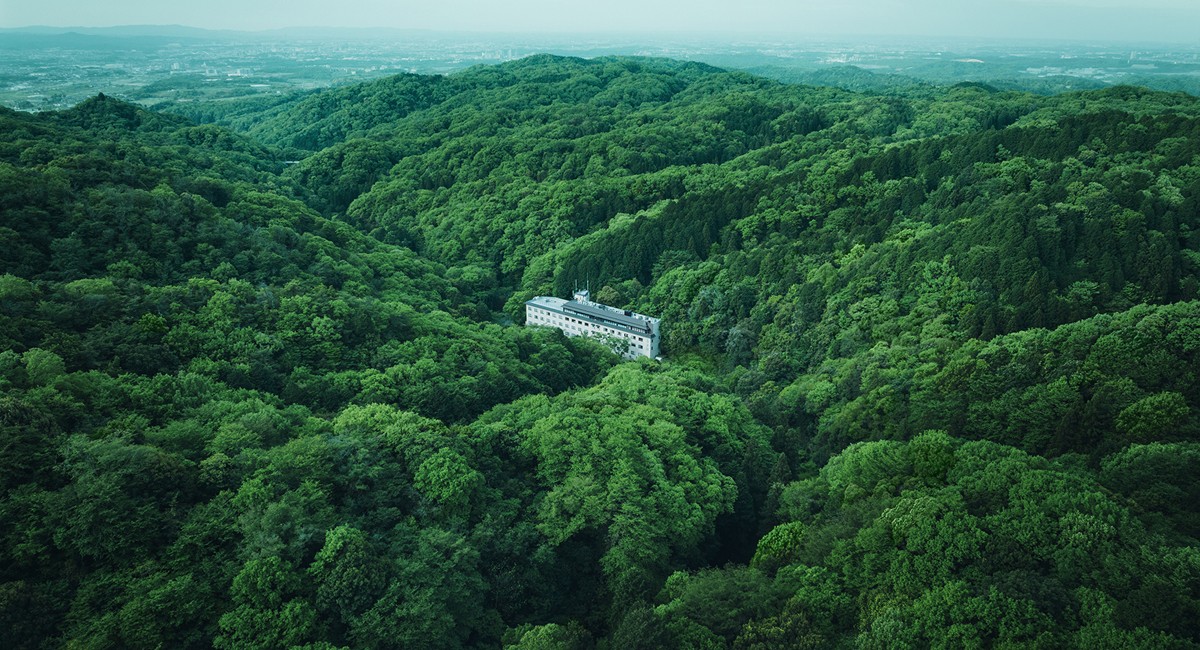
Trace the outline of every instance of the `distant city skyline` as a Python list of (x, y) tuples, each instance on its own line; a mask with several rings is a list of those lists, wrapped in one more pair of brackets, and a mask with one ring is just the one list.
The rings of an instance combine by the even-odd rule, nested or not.
[(1195, 0), (794, 0), (611, 0), (602, 3), (571, 0), (508, 0), (502, 3), (473, 0), (441, 0), (437, 2), (370, 0), (209, 0), (203, 3), (177, 3), (158, 0), (41, 0), (37, 2), (0, 1), (0, 27), (54, 26), (95, 27), (126, 25), (181, 25), (204, 28), (254, 31), (291, 27), (389, 27), (444, 31), (593, 33), (684, 32), (747, 34), (950, 36), (969, 38), (1013, 38), (1200, 43), (1200, 3)]

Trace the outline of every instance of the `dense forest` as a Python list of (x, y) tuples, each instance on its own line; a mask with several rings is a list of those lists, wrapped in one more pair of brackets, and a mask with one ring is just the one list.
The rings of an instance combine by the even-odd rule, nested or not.
[[(400, 75), (362, 85), (254, 100), (183, 104), (155, 113), (101, 94), (67, 111), (33, 114), (0, 109), (0, 633), (9, 648), (826, 648), (963, 647), (1200, 648), (1200, 98), (1127, 87), (1041, 96), (976, 84), (851, 89), (797, 85), (670, 59), (536, 57), (444, 76)], [(564, 293), (586, 279), (598, 301), (663, 317), (665, 361), (622, 361), (600, 343), (522, 325), (524, 299)]]

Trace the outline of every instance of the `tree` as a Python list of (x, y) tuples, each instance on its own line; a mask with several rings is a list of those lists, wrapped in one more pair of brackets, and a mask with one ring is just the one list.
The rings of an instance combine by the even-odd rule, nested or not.
[[(588, 650), (593, 647), (594, 642), (590, 634), (576, 621), (572, 621), (565, 625), (553, 623), (537, 626), (525, 626), (506, 634), (505, 650)], [(510, 643), (509, 637), (514, 638)]]
[(55, 379), (65, 373), (65, 365), (62, 358), (53, 352), (37, 348), (33, 348), (23, 353), (21, 358), (25, 366), (27, 376), (31, 384), (38, 385), (47, 385)]
[(1179, 430), (1190, 417), (1190, 409), (1182, 394), (1175, 392), (1162, 392), (1143, 398), (1124, 409), (1117, 417), (1116, 426), (1130, 441), (1143, 443), (1171, 439), (1178, 435)]
[(463, 646), (488, 621), (482, 604), (484, 586), (477, 569), (479, 552), (459, 535), (432, 526), (416, 532), (414, 538), (399, 540), (404, 553), (395, 561), (394, 576), (383, 595), (355, 621), (350, 636), (356, 645), (374, 648), (406, 648), (411, 647), (454, 648)]
[(324, 546), (317, 554), (308, 571), (316, 585), (315, 604), (320, 611), (330, 613), (348, 627), (379, 598), (389, 579), (387, 567), (372, 547), (362, 531), (347, 525), (341, 525), (326, 533)]
[(220, 634), (212, 641), (216, 648), (272, 648), (296, 646), (312, 640), (317, 636), (319, 628), (317, 611), (307, 599), (300, 597), (302, 586), (301, 577), (290, 564), (276, 556), (248, 560), (234, 580), (230, 594), (233, 607), (220, 617)]

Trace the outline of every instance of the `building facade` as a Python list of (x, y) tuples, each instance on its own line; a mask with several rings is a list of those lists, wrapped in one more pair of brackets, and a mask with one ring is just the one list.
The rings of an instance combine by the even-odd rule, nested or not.
[(604, 341), (625, 358), (632, 359), (639, 357), (659, 358), (660, 354), (660, 319), (592, 302), (587, 290), (577, 290), (571, 301), (554, 297), (538, 296), (526, 302), (526, 325), (553, 327), (559, 329), (569, 336), (590, 336)]

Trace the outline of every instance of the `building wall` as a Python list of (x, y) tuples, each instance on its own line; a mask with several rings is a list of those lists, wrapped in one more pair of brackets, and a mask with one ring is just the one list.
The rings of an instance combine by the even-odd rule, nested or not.
[(526, 322), (527, 326), (547, 326), (559, 329), (569, 336), (577, 336), (584, 335), (607, 340), (623, 340), (628, 342), (628, 349), (622, 356), (632, 359), (641, 356), (654, 358), (660, 355), (659, 334), (658, 322), (652, 320), (648, 321), (652, 332), (650, 336), (641, 335), (610, 327), (571, 315), (562, 313), (527, 303)]

